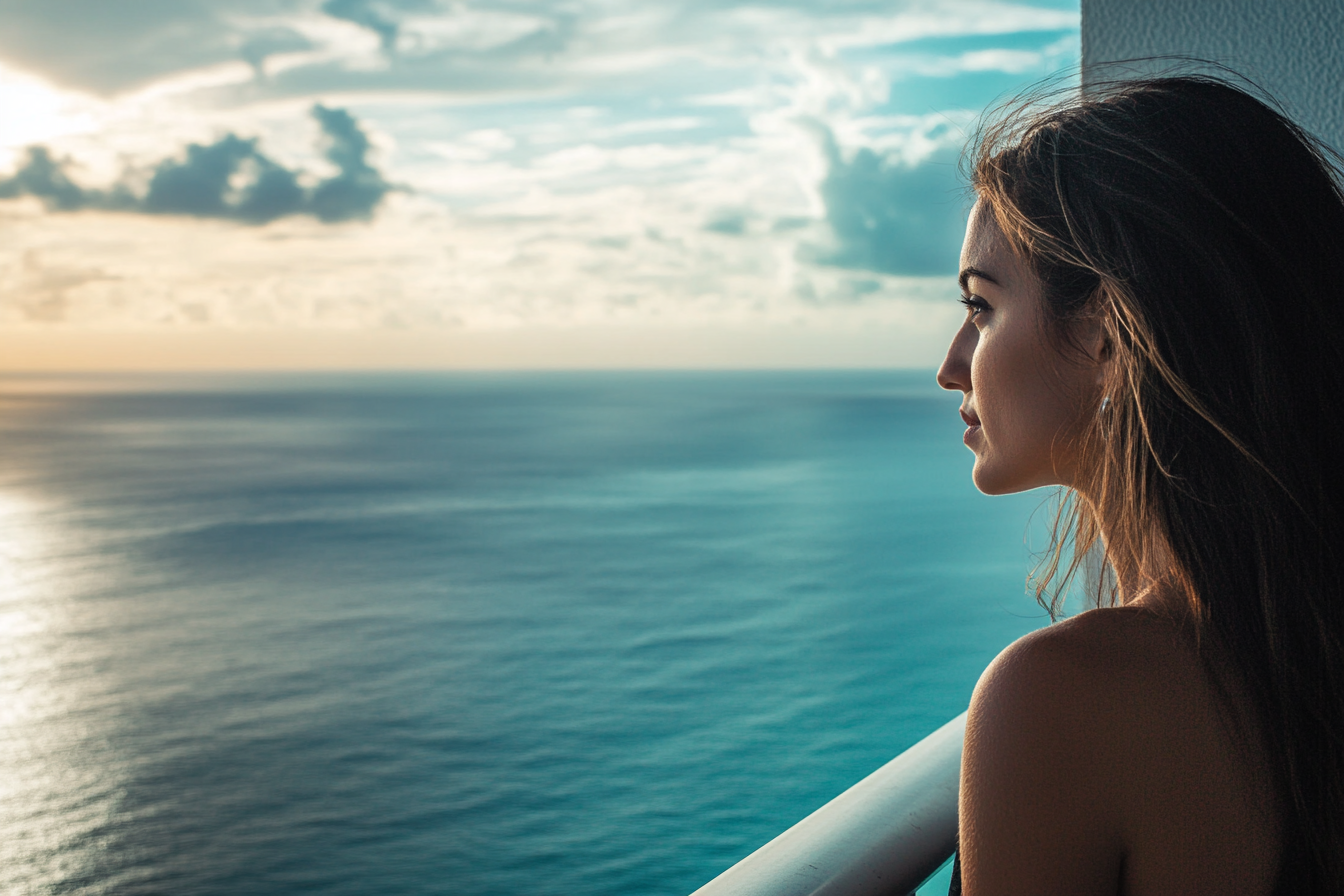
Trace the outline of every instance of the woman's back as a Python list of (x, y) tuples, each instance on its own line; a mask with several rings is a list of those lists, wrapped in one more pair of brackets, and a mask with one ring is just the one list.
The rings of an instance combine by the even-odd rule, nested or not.
[[(1189, 627), (1173, 621), (1173, 613), (1147, 598), (1125, 607), (1091, 611), (1025, 637), (1000, 655), (981, 680), (971, 704), (963, 765), (962, 880), (967, 893), (1171, 894), (1271, 895), (1280, 861), (1280, 816), (1273, 776), (1258, 734), (1245, 720), (1252, 715), (1235, 692), (1224, 702), (1197, 655)], [(1235, 707), (1240, 719), (1231, 718), (1226, 707)]]

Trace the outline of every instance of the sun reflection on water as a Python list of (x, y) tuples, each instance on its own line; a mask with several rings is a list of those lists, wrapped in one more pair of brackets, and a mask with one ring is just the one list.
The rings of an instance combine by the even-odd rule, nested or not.
[[(92, 884), (90, 872), (112, 826), (119, 789), (116, 758), (109, 744), (106, 713), (101, 714), (89, 657), (81, 656), (81, 624), (72, 606), (78, 575), (70, 575), (76, 536), (54, 521), (54, 509), (24, 496), (0, 491), (0, 888), (7, 892), (47, 892), (77, 882)], [(103, 892), (97, 883), (82, 892)]]

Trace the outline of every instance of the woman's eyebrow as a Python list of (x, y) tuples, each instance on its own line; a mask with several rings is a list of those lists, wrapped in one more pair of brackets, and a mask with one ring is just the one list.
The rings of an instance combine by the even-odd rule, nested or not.
[(973, 267), (966, 267), (960, 273), (958, 279), (960, 286), (963, 291), (967, 290), (967, 285), (969, 278), (974, 277), (986, 280), (996, 285), (1001, 285), (997, 279), (993, 276), (980, 269)]

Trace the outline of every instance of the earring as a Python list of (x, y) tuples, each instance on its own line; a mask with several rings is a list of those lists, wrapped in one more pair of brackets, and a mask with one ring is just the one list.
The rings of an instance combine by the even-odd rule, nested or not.
[(1111, 432), (1110, 408), (1111, 402), (1109, 396), (1104, 396), (1099, 406), (1097, 413), (1097, 422), (1100, 434), (1103, 439), (1109, 440)]

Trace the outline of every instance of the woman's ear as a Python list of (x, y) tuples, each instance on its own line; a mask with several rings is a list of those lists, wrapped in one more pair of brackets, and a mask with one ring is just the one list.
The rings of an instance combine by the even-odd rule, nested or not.
[(1089, 312), (1081, 319), (1080, 342), (1089, 358), (1099, 367), (1099, 375), (1103, 377), (1114, 355), (1115, 346), (1114, 335), (1114, 322), (1104, 288), (1098, 288), (1089, 301)]
[(1114, 355), (1114, 346), (1110, 316), (1103, 311), (1093, 314), (1087, 314), (1074, 320), (1071, 325), (1073, 345), (1081, 352), (1086, 361), (1099, 366), (1105, 366)]
[(1099, 319), (1089, 349), (1089, 355), (1095, 364), (1097, 385), (1103, 388), (1110, 380), (1115, 354), (1115, 343), (1113, 337), (1110, 314), (1102, 314)]
[(1112, 360), (1114, 353), (1114, 346), (1109, 317), (1103, 323), (1100, 329), (1099, 343), (1095, 349), (1094, 357), (1100, 364), (1107, 364)]

